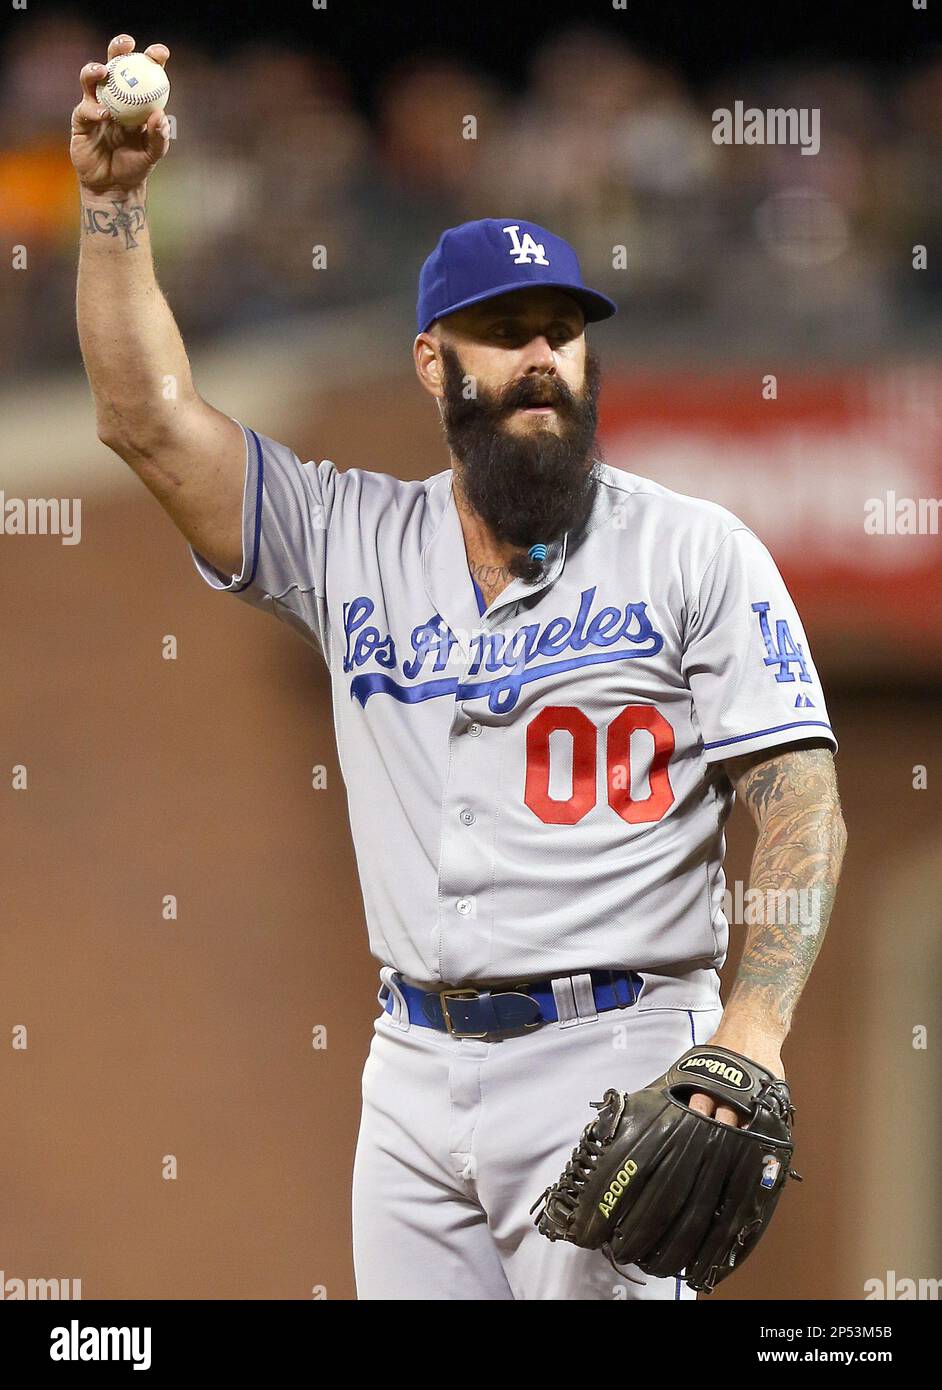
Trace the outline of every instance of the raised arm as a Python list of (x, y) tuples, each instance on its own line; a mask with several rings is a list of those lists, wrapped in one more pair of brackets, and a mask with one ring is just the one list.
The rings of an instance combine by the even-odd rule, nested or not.
[[(82, 355), (95, 401), (99, 438), (125, 460), (163, 506), (187, 540), (223, 574), (238, 574), (242, 565), (241, 517), (245, 464), (243, 431), (233, 420), (204, 401), (195, 388), (182, 338), (155, 276), (147, 217), (147, 178), (169, 147), (169, 126), (163, 112), (155, 112), (140, 129), (118, 126), (96, 101), (95, 87), (105, 74), (103, 63), (89, 62), (80, 73), (83, 97), (72, 113), (71, 158), (80, 182), (81, 236), (77, 291), (77, 324)], [(109, 43), (108, 59), (134, 50), (134, 39), (123, 34)], [(166, 45), (152, 44), (144, 52), (163, 66), (170, 56)]]

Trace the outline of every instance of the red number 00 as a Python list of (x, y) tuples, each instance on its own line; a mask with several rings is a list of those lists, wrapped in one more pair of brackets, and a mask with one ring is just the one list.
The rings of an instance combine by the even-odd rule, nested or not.
[[(576, 824), (595, 806), (597, 798), (596, 778), (598, 729), (583, 711), (576, 707), (544, 707), (528, 726), (526, 740), (526, 764), (525, 803), (544, 824)], [(633, 824), (657, 822), (675, 801), (667, 768), (675, 746), (673, 730), (662, 714), (650, 705), (628, 705), (608, 727), (606, 742), (606, 769), (609, 806), (624, 820)], [(560, 800), (549, 795), (550, 761), (549, 736), (558, 730), (568, 733), (572, 741), (572, 788), (570, 797)], [(654, 750), (648, 777), (648, 796), (636, 800), (631, 793), (630, 739), (633, 732), (644, 729), (653, 736)]]

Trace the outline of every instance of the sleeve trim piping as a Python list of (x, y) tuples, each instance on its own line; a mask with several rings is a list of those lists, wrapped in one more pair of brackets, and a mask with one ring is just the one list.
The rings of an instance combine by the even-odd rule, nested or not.
[(833, 730), (827, 721), (811, 720), (800, 720), (785, 724), (755, 731), (724, 739), (704, 743), (704, 749), (712, 749), (744, 741), (801, 727), (821, 727), (833, 734)]
[(256, 459), (256, 490), (253, 547), (251, 571), (245, 581), (233, 587), (232, 592), (240, 592), (251, 587), (255, 579), (259, 558), (263, 500), (264, 474), (263, 458), (260, 441), (254, 430), (248, 428), (248, 432), (254, 442)]

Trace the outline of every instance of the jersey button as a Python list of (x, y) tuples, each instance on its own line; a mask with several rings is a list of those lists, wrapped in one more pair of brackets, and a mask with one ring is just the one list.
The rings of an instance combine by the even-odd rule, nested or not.
[(460, 819), (464, 825), (470, 826), (475, 823), (475, 816), (472, 810), (465, 808), (460, 813)]
[(478, 737), (482, 732), (482, 726), (476, 722), (470, 724), (467, 731), (470, 737)]
[(460, 915), (467, 916), (473, 911), (473, 899), (467, 898), (462, 898), (456, 901), (456, 909)]

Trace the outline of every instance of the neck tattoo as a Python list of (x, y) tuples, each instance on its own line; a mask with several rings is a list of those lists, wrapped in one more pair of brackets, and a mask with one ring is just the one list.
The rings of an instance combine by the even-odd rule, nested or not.
[(471, 563), (468, 567), (473, 577), (482, 589), (502, 585), (508, 584), (512, 577), (509, 568), (504, 565), (477, 564)]

